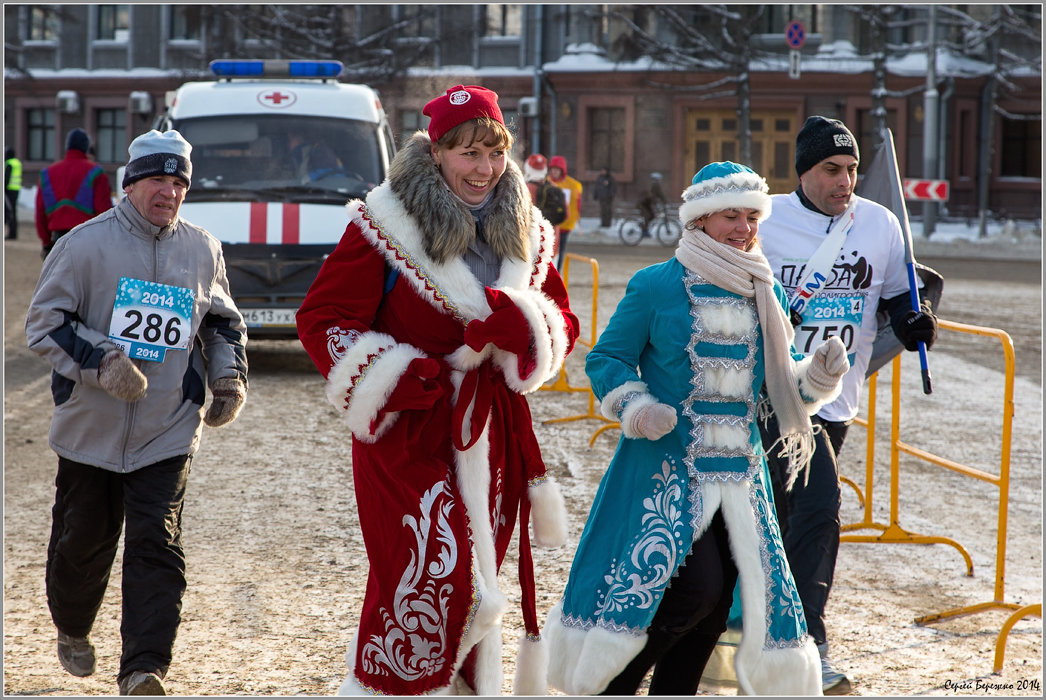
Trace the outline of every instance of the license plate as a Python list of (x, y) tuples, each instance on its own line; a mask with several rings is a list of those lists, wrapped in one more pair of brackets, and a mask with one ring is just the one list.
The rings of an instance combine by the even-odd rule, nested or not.
[(243, 316), (248, 327), (295, 327), (296, 309), (284, 308), (241, 308), (240, 311)]

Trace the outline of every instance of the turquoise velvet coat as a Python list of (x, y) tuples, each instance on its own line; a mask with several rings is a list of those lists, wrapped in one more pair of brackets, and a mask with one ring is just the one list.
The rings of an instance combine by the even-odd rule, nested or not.
[[(722, 509), (739, 573), (747, 647), (736, 655), (742, 691), (761, 693), (784, 691), (758, 667), (810, 676), (816, 665), (816, 678), (799, 686), (799, 692), (820, 690), (819, 665), (784, 552), (756, 417), (764, 377), (763, 344), (754, 302), (710, 284), (674, 259), (636, 272), (610, 322), (587, 357), (586, 370), (606, 417), (620, 420), (626, 428), (596, 494), (560, 605), (552, 610), (546, 630), (550, 645), (550, 684), (570, 694), (598, 693), (639, 651), (666, 586), (718, 509)], [(657, 441), (627, 436), (628, 411), (654, 400), (677, 408), (677, 427)], [(787, 309), (783, 289), (775, 283), (779, 303)], [(765, 653), (785, 655), (768, 664)]]

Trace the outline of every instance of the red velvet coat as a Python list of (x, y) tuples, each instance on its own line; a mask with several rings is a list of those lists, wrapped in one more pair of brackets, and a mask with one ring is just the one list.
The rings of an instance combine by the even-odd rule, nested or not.
[[(539, 642), (527, 523), (533, 505), (535, 539), (559, 545), (565, 535), (565, 515), (556, 485), (546, 477), (525, 395), (556, 375), (579, 332), (561, 279), (552, 264), (551, 228), (531, 205), (517, 168), (513, 164), (495, 196), (526, 200), (521, 230), (531, 254), (527, 260), (503, 260), (492, 298), (459, 257), (439, 264), (426, 252), (425, 232), (416, 222), (433, 225), (432, 216), (412, 215), (403, 197), (388, 181), (362, 201), (348, 203), (352, 221), (316, 279), (296, 317), (301, 342), (327, 380), (327, 397), (343, 415), (353, 435), (352, 459), (356, 500), (370, 568), (360, 625), (349, 652), (350, 673), (341, 691), (412, 695), (449, 688), (459, 674), (479, 694), (501, 693), (501, 638), (499, 618), (508, 603), (496, 580), (518, 518), (520, 522), (520, 566), (524, 619), (531, 644)], [(544, 693), (544, 664), (539, 650), (537, 662), (521, 660), (517, 680), (528, 693)], [(482, 320), (492, 318), (488, 300), (513, 307), (510, 316), (522, 322), (485, 333)], [(450, 194), (439, 184), (426, 193), (430, 197)], [(390, 292), (382, 292), (387, 278), (399, 274)]]

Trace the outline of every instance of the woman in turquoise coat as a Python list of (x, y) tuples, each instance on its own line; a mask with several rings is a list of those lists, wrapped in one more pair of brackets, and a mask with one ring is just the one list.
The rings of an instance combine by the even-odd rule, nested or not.
[(833, 337), (807, 359), (794, 350), (785, 297), (757, 243), (758, 225), (771, 211), (766, 181), (744, 165), (721, 161), (702, 168), (684, 194), (680, 214), (685, 230), (674, 258), (636, 272), (605, 331), (587, 357), (586, 370), (605, 417), (620, 421), (623, 436), (595, 497), (561, 601), (551, 611), (544, 630), (550, 649), (549, 685), (568, 694), (634, 694), (651, 666), (655, 668), (649, 694), (692, 694), (696, 691), (695, 666), (704, 666), (726, 624), (735, 583), (739, 578), (743, 612), (743, 636), (734, 659), (742, 694), (820, 694), (820, 662), (786, 561), (756, 420), (772, 411), (784, 425), (782, 442), (792, 461), (792, 480), (799, 477), (812, 452), (811, 414), (838, 393), (838, 383), (848, 366), (843, 345)]

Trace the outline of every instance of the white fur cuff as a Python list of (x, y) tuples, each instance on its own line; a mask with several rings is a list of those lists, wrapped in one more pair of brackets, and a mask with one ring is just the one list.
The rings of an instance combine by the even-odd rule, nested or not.
[(372, 434), (370, 427), (376, 416), (396, 387), (412, 360), (425, 357), (424, 353), (415, 347), (405, 344), (399, 344), (390, 336), (376, 332), (364, 333), (329, 373), (326, 390), (328, 399), (335, 408), (345, 411), (345, 423), (357, 438), (364, 442), (373, 442), (380, 438), (395, 420), (396, 414), (388, 415)]
[(532, 506), (531, 517), (534, 540), (539, 546), (554, 548), (562, 546), (567, 541), (567, 517), (564, 499), (557, 484), (553, 478), (547, 476), (545, 479), (528, 487), (528, 497)]
[(798, 378), (800, 395), (805, 403), (806, 410), (809, 415), (814, 415), (824, 406), (838, 397), (842, 389), (842, 381), (839, 381), (831, 391), (827, 392), (817, 388), (809, 376), (814, 358), (811, 354), (796, 363), (796, 374)]

